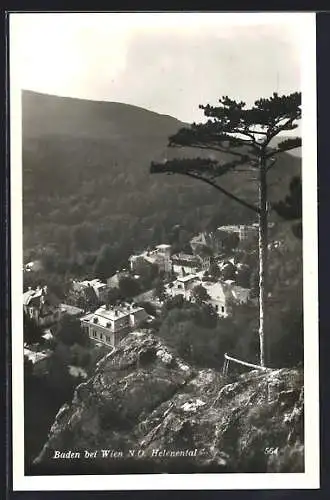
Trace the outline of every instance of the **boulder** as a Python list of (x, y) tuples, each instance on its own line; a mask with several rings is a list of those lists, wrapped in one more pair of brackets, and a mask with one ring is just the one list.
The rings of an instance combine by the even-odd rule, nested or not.
[(293, 369), (253, 371), (241, 375), (231, 382), (220, 373), (210, 369), (197, 370), (182, 360), (159, 339), (147, 332), (128, 335), (115, 350), (100, 361), (93, 377), (77, 387), (71, 404), (64, 405), (58, 413), (50, 430), (47, 442), (34, 462), (32, 474), (86, 474), (214, 472), (304, 472), (303, 418), (304, 404), (302, 371)]

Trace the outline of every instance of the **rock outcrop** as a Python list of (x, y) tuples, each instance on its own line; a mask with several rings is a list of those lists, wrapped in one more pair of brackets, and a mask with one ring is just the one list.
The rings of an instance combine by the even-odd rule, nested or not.
[(189, 366), (168, 349), (158, 338), (143, 332), (129, 335), (115, 350), (100, 361), (93, 377), (76, 388), (72, 404), (61, 407), (50, 430), (47, 442), (35, 461), (33, 474), (91, 474), (183, 472), (304, 472), (303, 417), (303, 375), (301, 370), (287, 369), (249, 372), (230, 382), (213, 369), (197, 370)]

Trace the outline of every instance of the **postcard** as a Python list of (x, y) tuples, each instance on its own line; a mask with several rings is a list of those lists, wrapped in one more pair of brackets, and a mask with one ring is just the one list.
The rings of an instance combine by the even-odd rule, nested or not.
[(181, 489), (319, 489), (319, 436), (316, 95), (315, 13), (136, 12), (132, 13), (21, 13), (9, 14), (11, 181), (12, 409), (13, 491)]

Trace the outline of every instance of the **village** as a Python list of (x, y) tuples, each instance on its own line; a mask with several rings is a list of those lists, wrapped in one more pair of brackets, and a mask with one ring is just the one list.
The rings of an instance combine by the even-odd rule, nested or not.
[[(128, 269), (118, 270), (114, 275), (103, 281), (97, 278), (86, 280), (72, 280), (72, 289), (67, 303), (63, 303), (49, 290), (48, 286), (38, 286), (34, 289), (29, 288), (23, 295), (23, 306), (24, 314), (43, 330), (43, 339), (52, 339), (54, 328), (63, 317), (71, 317), (79, 320), (81, 329), (95, 343), (113, 349), (128, 333), (141, 329), (148, 329), (166, 301), (175, 297), (181, 297), (186, 301), (204, 303), (212, 307), (219, 318), (227, 318), (233, 314), (233, 306), (257, 302), (251, 291), (249, 280), (237, 279), (248, 275), (248, 265), (238, 262), (243, 249), (258, 238), (258, 224), (252, 225), (221, 226), (214, 233), (201, 233), (190, 240), (191, 253), (173, 253), (171, 244), (159, 244), (154, 248), (130, 256)], [(136, 295), (123, 296), (119, 291), (121, 281), (138, 282), (141, 276), (150, 266), (157, 268), (161, 281), (161, 290), (154, 288), (146, 290)], [(35, 348), (24, 344), (24, 354), (34, 365), (41, 362), (47, 358), (47, 350)], [(30, 262), (25, 267), (25, 272), (31, 272), (35, 269), (40, 269), (38, 262)], [(269, 223), (270, 229), (275, 224)]]

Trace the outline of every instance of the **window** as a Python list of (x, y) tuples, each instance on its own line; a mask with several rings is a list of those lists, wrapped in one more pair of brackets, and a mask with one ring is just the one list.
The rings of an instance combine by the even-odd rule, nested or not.
[(216, 311), (220, 310), (219, 309), (219, 306), (217, 304), (215, 307)]
[(225, 311), (225, 309), (223, 305), (221, 308), (221, 312), (224, 313)]
[(104, 334), (100, 333), (100, 340), (103, 340), (103, 335)]

